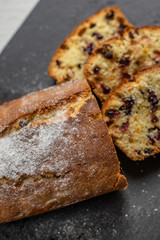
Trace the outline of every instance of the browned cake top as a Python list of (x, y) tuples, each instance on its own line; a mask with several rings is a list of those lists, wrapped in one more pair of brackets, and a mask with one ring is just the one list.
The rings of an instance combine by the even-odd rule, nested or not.
[(19, 99), (1, 104), (1, 111), (0, 116), (1, 120), (0, 147), (0, 222), (5, 222), (37, 214), (46, 211), (58, 208), (118, 189), (124, 189), (127, 184), (125, 177), (120, 174), (120, 168), (113, 144), (109, 136), (106, 125), (101, 115), (100, 110), (96, 101), (92, 94), (89, 86), (85, 80), (76, 80), (63, 85), (54, 87), (27, 95)]
[(66, 101), (70, 101), (73, 97), (83, 93), (84, 92), (88, 93), (90, 92), (90, 88), (86, 80), (75, 80), (77, 81), (72, 81), (72, 83), (61, 84), (61, 86), (55, 86), (35, 92), (26, 95), (16, 100), (0, 103), (0, 133), (5, 130), (8, 126), (14, 122), (19, 118), (36, 112), (40, 112), (50, 108), (56, 107), (56, 105), (64, 103)]
[(48, 172), (56, 173), (66, 171), (75, 164), (75, 160), (79, 162), (87, 161), (99, 152), (100, 145), (104, 150), (107, 158), (112, 158), (113, 156), (107, 153), (115, 151), (113, 149), (107, 146), (112, 145), (102, 138), (101, 133), (107, 135), (107, 130), (103, 121), (99, 120), (95, 121), (94, 118), (100, 118), (100, 111), (96, 102), (91, 93), (89, 86), (85, 80), (78, 80), (59, 86), (53, 87), (34, 93), (29, 94), (19, 99), (1, 104), (1, 122), (0, 155), (0, 165), (1, 167), (0, 178), (17, 179), (24, 175), (29, 175), (42, 174)]
[[(70, 157), (75, 156), (80, 158), (81, 154), (77, 147), (80, 147), (80, 143), (76, 148), (76, 153), (72, 152), (77, 142), (74, 137), (80, 135), (82, 129), (83, 136), (81, 136), (85, 142), (85, 139), (90, 127), (87, 129), (81, 124), (76, 116), (81, 106), (84, 105), (89, 97), (92, 102), (92, 98), (89, 86), (85, 80), (80, 80), (60, 86), (52, 87), (38, 92), (29, 94), (19, 99), (1, 104), (1, 115), (0, 113), (1, 121), (0, 155), (0, 163), (1, 169), (0, 174), (0, 178), (5, 177), (11, 179), (17, 179), (25, 174), (27, 175), (42, 174), (45, 172), (54, 172), (66, 170), (68, 166)], [(97, 114), (99, 111), (98, 106), (91, 112)], [(75, 115), (74, 122), (69, 118)]]

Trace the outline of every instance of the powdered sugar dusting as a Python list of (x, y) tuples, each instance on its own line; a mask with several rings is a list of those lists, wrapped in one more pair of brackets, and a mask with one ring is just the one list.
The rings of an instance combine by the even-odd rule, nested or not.
[(0, 178), (18, 179), (24, 175), (36, 175), (40, 174), (51, 173), (57, 176), (66, 175), (66, 173), (74, 171), (77, 165), (84, 166), (87, 164), (91, 164), (90, 168), (93, 169), (93, 175), (94, 173), (95, 161), (92, 159), (106, 159), (110, 151), (108, 145), (103, 145), (103, 149), (107, 149), (107, 151), (98, 151), (104, 142), (102, 136), (104, 133), (98, 131), (96, 122), (94, 119), (86, 117), (80, 114), (73, 118), (71, 118), (64, 122), (46, 124), (47, 122), (34, 127), (29, 126), (23, 128), (19, 131), (13, 131), (0, 138)]
[[(68, 163), (65, 159), (65, 155), (68, 154), (67, 144), (72, 140), (72, 135), (65, 135), (65, 123), (55, 125), (51, 126), (40, 125), (42, 126), (35, 128), (26, 128), (22, 130), (19, 134), (11, 133), (1, 138), (0, 139), (0, 178), (4, 177), (8, 178), (17, 179), (24, 174), (33, 175), (37, 173), (41, 174), (45, 172), (50, 171), (60, 172), (67, 168)], [(63, 151), (60, 149), (63, 148)]]

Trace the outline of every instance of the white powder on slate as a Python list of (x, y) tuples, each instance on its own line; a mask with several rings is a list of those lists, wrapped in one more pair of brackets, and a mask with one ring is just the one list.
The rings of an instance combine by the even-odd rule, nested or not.
[[(62, 171), (67, 168), (68, 164), (65, 160), (65, 156), (69, 153), (67, 146), (71, 139), (71, 135), (66, 136), (65, 131), (65, 123), (55, 125), (51, 126), (46, 126), (42, 125), (37, 128), (28, 128), (22, 129), (20, 133), (11, 133), (1, 138), (0, 139), (0, 178), (5, 177), (13, 179), (17, 179), (24, 174), (33, 175), (37, 173), (37, 169), (40, 174), (41, 174), (48, 170), (55, 171)], [(63, 151), (60, 150), (63, 148)]]

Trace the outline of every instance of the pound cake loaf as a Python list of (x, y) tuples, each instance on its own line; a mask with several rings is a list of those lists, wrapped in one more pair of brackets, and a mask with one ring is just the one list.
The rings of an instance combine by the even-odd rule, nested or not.
[(134, 28), (130, 28), (124, 31), (123, 36), (118, 38), (114, 38), (109, 40), (98, 46), (88, 60), (84, 68), (85, 75), (87, 79), (93, 87), (95, 93), (101, 101), (104, 101), (109, 93), (120, 85), (121, 85), (123, 80), (132, 81), (132, 75), (135, 69), (145, 66), (149, 66), (160, 62), (160, 38), (159, 40), (160, 32), (160, 27), (156, 26), (145, 26), (147, 27)]
[(119, 189), (125, 189), (127, 185), (126, 177), (120, 173), (120, 167), (112, 141), (108, 134), (108, 131), (95, 98), (93, 96), (86, 80), (78, 80), (35, 92), (13, 101), (5, 102), (0, 104), (0, 223), (6, 222), (34, 215), (69, 205), (89, 198)]
[(109, 95), (107, 100), (103, 105), (103, 112), (104, 118), (108, 125), (110, 134), (113, 138), (114, 143), (132, 160), (142, 160), (145, 158), (160, 152), (160, 64), (140, 69), (135, 73), (134, 78), (134, 82), (127, 82), (122, 84), (120, 88), (115, 90), (116, 91)]
[(56, 79), (58, 83), (84, 77), (83, 71), (83, 67), (85, 63), (88, 58), (92, 53), (95, 47), (105, 40), (109, 38), (114, 36), (121, 35), (126, 27), (133, 26), (125, 17), (121, 11), (119, 7), (110, 7), (103, 9), (98, 12), (80, 24), (67, 38), (60, 46), (55, 53), (49, 66), (48, 72), (50, 76)]

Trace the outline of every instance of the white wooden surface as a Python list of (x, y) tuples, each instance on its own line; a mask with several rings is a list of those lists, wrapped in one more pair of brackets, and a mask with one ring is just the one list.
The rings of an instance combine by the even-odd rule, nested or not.
[(0, 54), (2, 51), (13, 36), (22, 24), (33, 9), (37, 4), (40, 1), (38, 0), (0, 0)]

